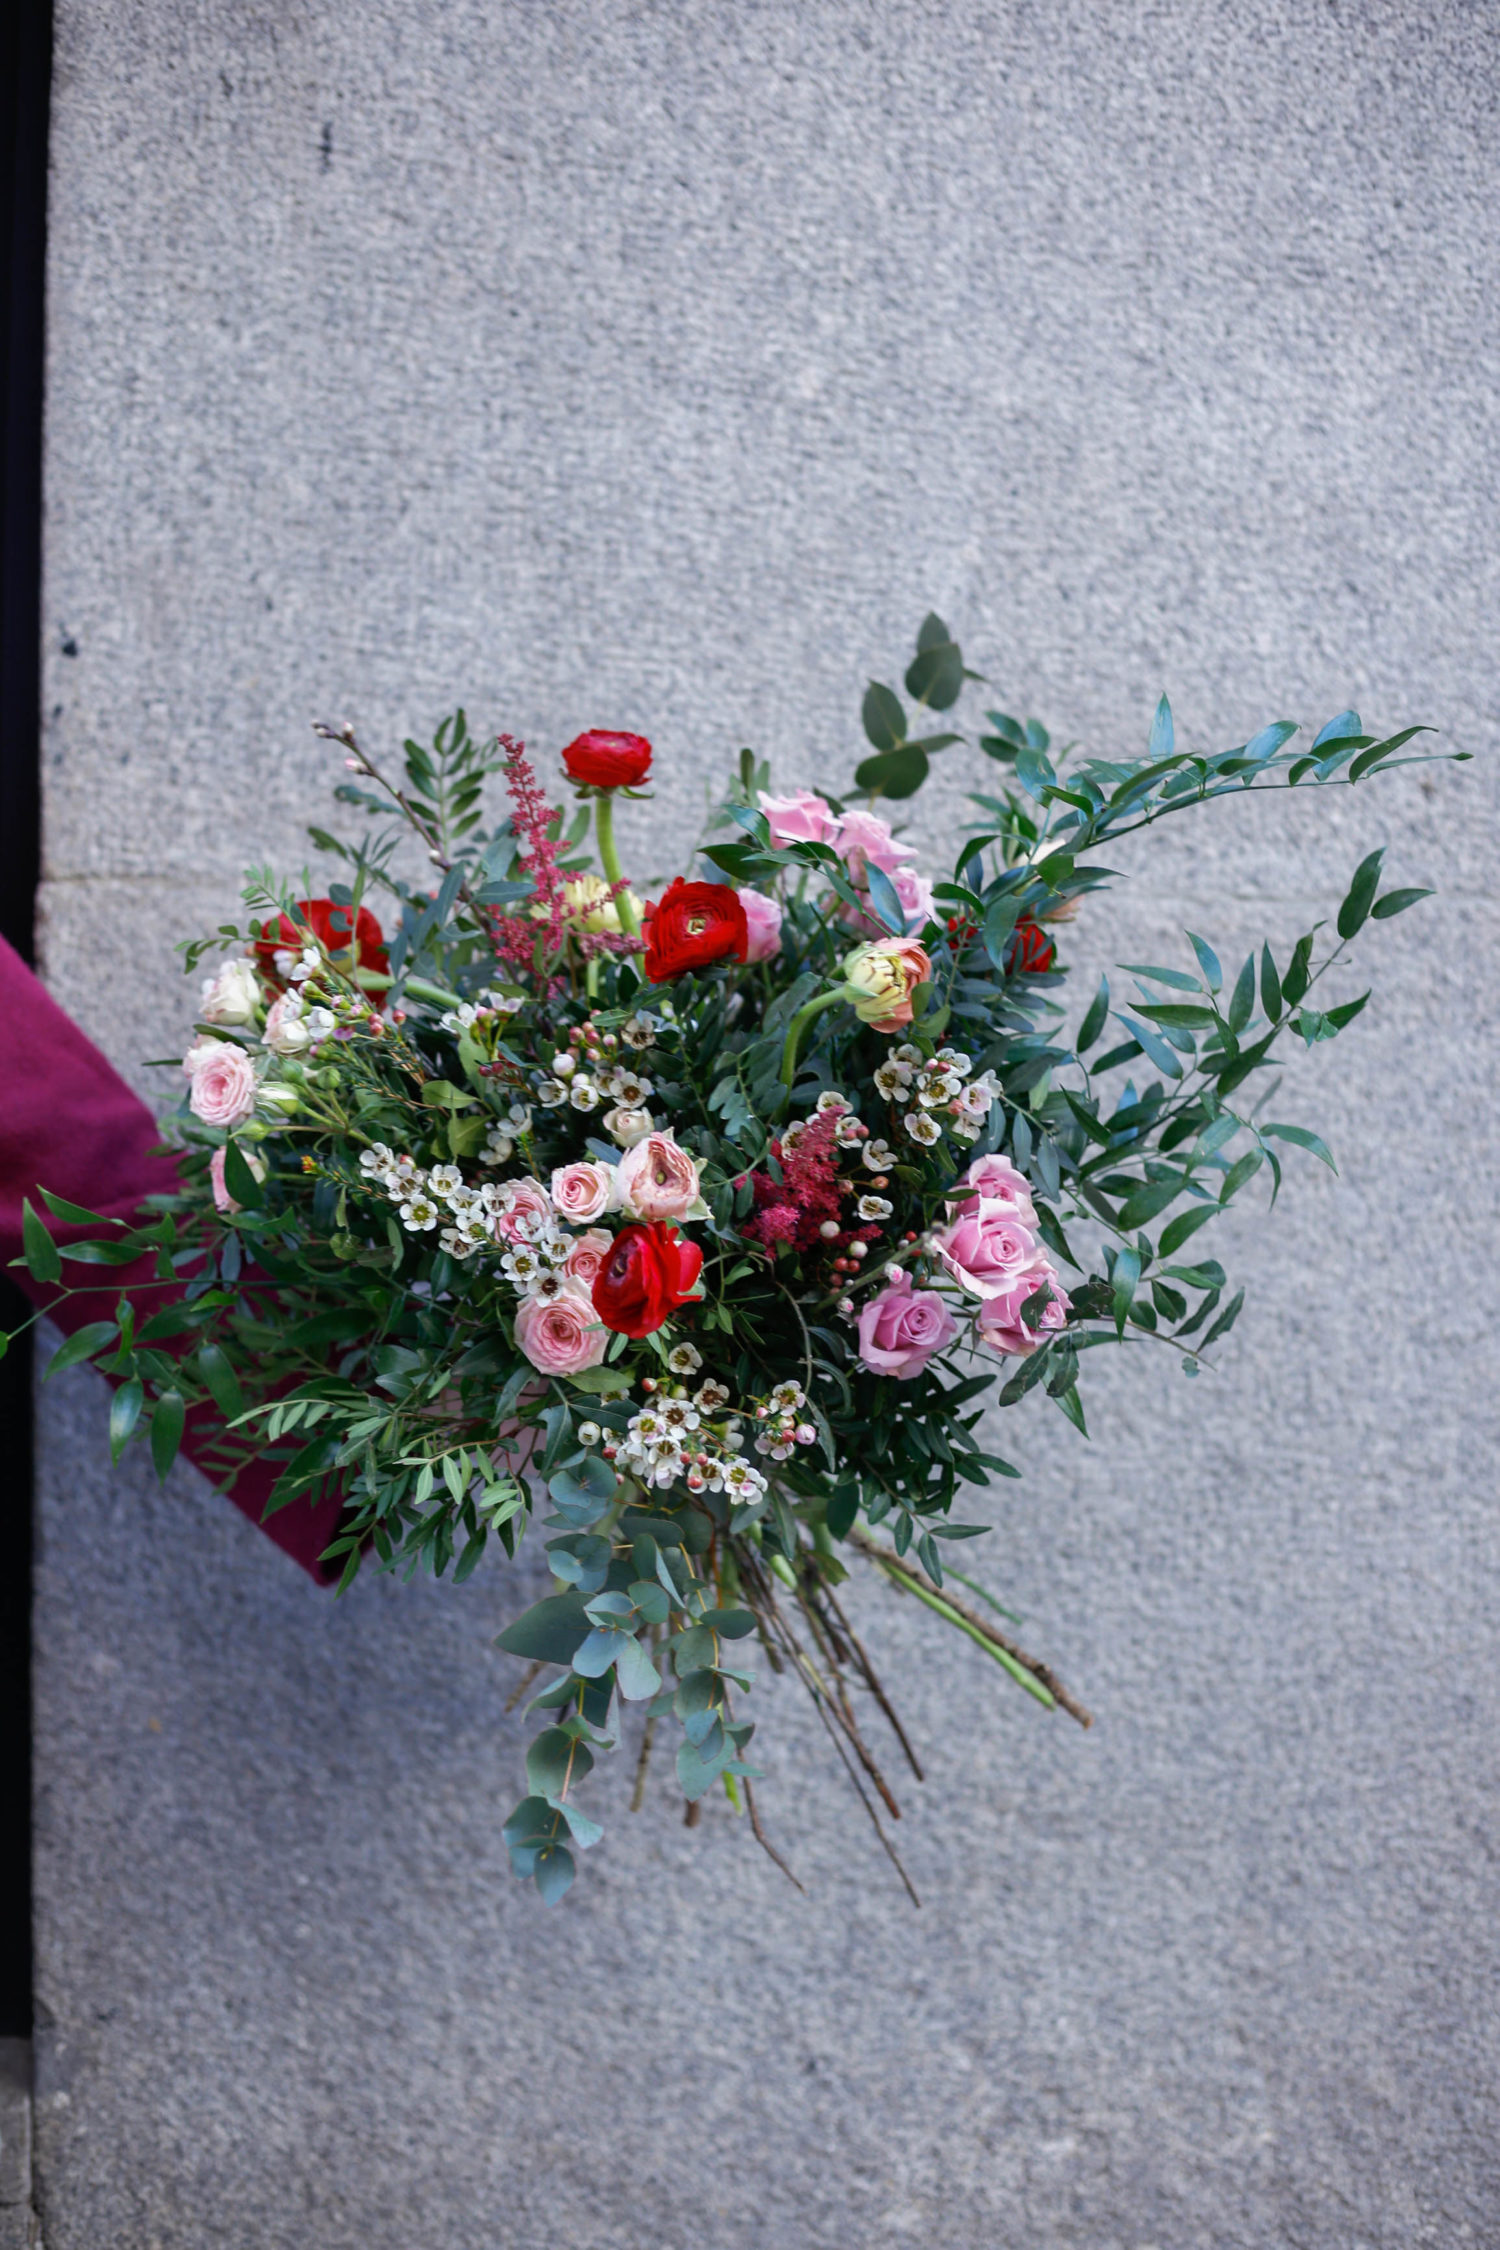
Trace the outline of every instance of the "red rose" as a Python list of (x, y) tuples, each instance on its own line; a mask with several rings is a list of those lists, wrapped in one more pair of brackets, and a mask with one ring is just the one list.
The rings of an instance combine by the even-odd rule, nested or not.
[(646, 977), (657, 984), (727, 957), (746, 961), (749, 939), (745, 907), (734, 889), (726, 885), (683, 880), (676, 877), (660, 900), (646, 905), (644, 921)]
[[(296, 912), (330, 953), (347, 952), (350, 944), (350, 909), (327, 898), (298, 901)], [(274, 926), (268, 923), (254, 950), (261, 972), (270, 983), (282, 988), (287, 980), (276, 973), (274, 954), (281, 949), (299, 956), (307, 941), (306, 930), (284, 912)], [(354, 926), (357, 966), (388, 975), (389, 965), (380, 924), (370, 909), (359, 907)]]
[(1041, 974), (1050, 970), (1055, 959), (1055, 946), (1037, 921), (1028, 917), (1021, 920), (1016, 925), (1007, 961), (1007, 973)]
[(702, 1252), (696, 1244), (681, 1239), (669, 1223), (627, 1225), (616, 1235), (611, 1251), (596, 1276), (591, 1293), (596, 1313), (607, 1328), (637, 1339), (656, 1330), (691, 1296), (702, 1268)]
[(648, 778), (653, 750), (648, 739), (635, 734), (594, 729), (581, 734), (561, 752), (564, 769), (573, 782), (601, 788), (633, 787)]

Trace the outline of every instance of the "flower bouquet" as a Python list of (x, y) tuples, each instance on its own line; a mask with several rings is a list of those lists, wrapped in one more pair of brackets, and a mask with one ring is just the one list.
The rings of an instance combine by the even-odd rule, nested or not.
[[(504, 1828), (515, 1871), (556, 1901), (599, 1833), (582, 1784), (639, 1709), (637, 1804), (661, 1727), (690, 1813), (718, 1788), (780, 1864), (755, 1795), (751, 1657), (802, 1682), (886, 1848), (897, 1801), (870, 1739), (884, 1725), (914, 1774), (922, 1769), (846, 1604), (845, 1580), (863, 1568), (958, 1631), (1041, 1705), (1089, 1718), (1053, 1672), (1014, 1643), (996, 1599), (956, 1561), (985, 1526), (964, 1519), (964, 1493), (1015, 1474), (984, 1415), (1044, 1399), (1084, 1431), (1084, 1355), (1122, 1342), (1165, 1346), (1191, 1376), (1242, 1307), (1201, 1234), (1292, 1146), (1332, 1163), (1315, 1133), (1262, 1118), (1255, 1083), (1283, 1048), (1337, 1037), (1369, 995), (1322, 1005), (1322, 983), (1364, 926), (1428, 894), (1380, 888), (1381, 853), (1363, 859), (1335, 916), (1225, 975), (1209, 942), (1189, 934), (1177, 963), (1134, 966), (1123, 1003), (1104, 980), (1075, 1007), (1058, 949), (1069, 916), (1110, 882), (1099, 848), (1221, 797), (1359, 783), (1399, 764), (1416, 728), (1375, 739), (1345, 710), (1302, 747), (1289, 720), (1215, 754), (1178, 750), (1164, 698), (1141, 758), (1056, 756), (1043, 726), (989, 711), (976, 744), (994, 770), (944, 879), (932, 881), (888, 819), (962, 735), (921, 730), (896, 691), (872, 684), (862, 706), (869, 748), (844, 794), (772, 790), (768, 767), (744, 751), (692, 871), (643, 901), (621, 872), (612, 819), (650, 780), (652, 747), (634, 734), (585, 732), (561, 754), (575, 810), (557, 807), (517, 741), (473, 737), (460, 712), (388, 776), (347, 727), (320, 727), (348, 769), (334, 794), (363, 824), (357, 841), (311, 830), (340, 873), (317, 898), (252, 873), (246, 920), (184, 947), (190, 973), (212, 947), (233, 949), (204, 985), (171, 1134), (179, 1187), (63, 1248), (28, 1205), (26, 1259), (36, 1280), (152, 1258), (152, 1276), (67, 1341), (55, 1365), (89, 1358), (113, 1378), (112, 1453), (143, 1437), (164, 1477), (192, 1414), (217, 1413), (225, 1478), (252, 1455), (280, 1462), (267, 1512), (339, 1492), (345, 1512), (327, 1554), (345, 1587), (363, 1567), (467, 1576), (539, 1538), (555, 1585), (498, 1637), (538, 1677), (527, 1793)], [(950, 713), (975, 679), (942, 621), (926, 619), (904, 686), (920, 714)], [(45, 1209), (74, 1229), (93, 1215), (42, 1189)]]

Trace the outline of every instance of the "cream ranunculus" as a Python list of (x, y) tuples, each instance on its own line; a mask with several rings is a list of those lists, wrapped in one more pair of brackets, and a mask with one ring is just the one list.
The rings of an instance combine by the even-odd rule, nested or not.
[(877, 1031), (894, 1032), (912, 1022), (912, 994), (931, 977), (931, 961), (925, 949), (913, 939), (891, 937), (864, 943), (844, 958), (843, 971), (856, 1014)]

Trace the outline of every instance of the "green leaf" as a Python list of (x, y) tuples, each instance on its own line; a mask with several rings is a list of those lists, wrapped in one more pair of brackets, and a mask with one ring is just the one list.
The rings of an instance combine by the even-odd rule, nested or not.
[(164, 1482), (176, 1458), (181, 1443), (185, 1420), (185, 1403), (181, 1393), (174, 1388), (160, 1394), (153, 1411), (150, 1428), (150, 1444), (153, 1463), (159, 1480)]
[(1113, 1315), (1118, 1332), (1122, 1336), (1141, 1272), (1141, 1257), (1134, 1248), (1126, 1247), (1119, 1251), (1115, 1260), (1112, 1281), (1112, 1301)]
[(1260, 1128), (1264, 1136), (1278, 1138), (1309, 1150), (1337, 1174), (1337, 1166), (1327, 1146), (1317, 1134), (1300, 1127), (1271, 1123)]
[(1200, 1228), (1216, 1215), (1219, 1206), (1209, 1203), (1183, 1213), (1167, 1225), (1160, 1238), (1158, 1247), (1160, 1256), (1170, 1257)]
[(221, 1348), (210, 1343), (197, 1354), (197, 1368), (217, 1407), (226, 1421), (232, 1422), (245, 1412), (245, 1404), (237, 1376)]
[(575, 1590), (547, 1597), (533, 1605), (499, 1633), (492, 1644), (508, 1653), (534, 1661), (568, 1665), (592, 1629), (580, 1596)]
[(538, 1795), (552, 1799), (585, 1777), (593, 1769), (594, 1759), (587, 1745), (559, 1727), (548, 1727), (529, 1745), (526, 1755), (526, 1768), (529, 1788)]
[(1254, 1147), (1239, 1158), (1224, 1177), (1219, 1198), (1221, 1207), (1227, 1204), (1238, 1191), (1260, 1168), (1265, 1161), (1264, 1151)]
[(1225, 1019), (1237, 1037), (1248, 1023), (1253, 1012), (1255, 1000), (1255, 963), (1253, 954), (1248, 956), (1237, 978)]
[(576, 1867), (572, 1854), (563, 1844), (550, 1844), (537, 1853), (531, 1871), (538, 1892), (545, 1906), (557, 1905), (570, 1887), (575, 1877)]
[(144, 1399), (143, 1386), (139, 1380), (133, 1379), (121, 1385), (112, 1398), (109, 1417), (109, 1447), (112, 1464), (117, 1465), (139, 1419)]
[(1357, 868), (1349, 889), (1337, 915), (1336, 925), (1340, 939), (1349, 940), (1355, 935), (1368, 917), (1375, 898), (1383, 855), (1383, 847), (1368, 855)]
[(1402, 912), (1427, 897), (1435, 894), (1430, 888), (1406, 888), (1391, 891), (1376, 899), (1371, 909), (1372, 919), (1384, 920)]
[(889, 753), (885, 753), (863, 760), (856, 769), (855, 780), (859, 788), (883, 794), (894, 799), (904, 799), (914, 795), (927, 779), (930, 768), (926, 752), (916, 745), (909, 745)]
[(1165, 984), (1176, 989), (1196, 992), (1201, 989), (1199, 980), (1183, 972), (1153, 965), (1130, 963), (1123, 963), (1119, 965), (1132, 974)]
[(1179, 1175), (1168, 1179), (1147, 1182), (1131, 1192), (1120, 1212), (1119, 1225), (1128, 1232), (1137, 1231), (1154, 1219), (1184, 1191), (1185, 1182)]
[(44, 1380), (69, 1367), (89, 1359), (115, 1339), (119, 1332), (115, 1321), (91, 1323), (79, 1329), (66, 1339), (52, 1357), (44, 1373)]
[(866, 878), (870, 906), (876, 916), (894, 936), (903, 936), (906, 930), (906, 913), (890, 876), (872, 861), (867, 865)]
[(892, 751), (905, 742), (907, 735), (906, 716), (902, 705), (891, 689), (872, 681), (863, 700), (861, 717), (866, 736), (877, 751)]
[(52, 1215), (65, 1223), (104, 1226), (117, 1226), (124, 1224), (121, 1220), (103, 1215), (66, 1200), (39, 1186), (38, 1192)]
[(1147, 749), (1147, 760), (1152, 763), (1171, 758), (1175, 753), (1175, 732), (1172, 712), (1167, 695), (1163, 693), (1156, 708)]
[(962, 689), (964, 677), (963, 661), (959, 647), (948, 638), (919, 647), (919, 652), (905, 674), (905, 687), (916, 701), (935, 711), (946, 710), (956, 702)]
[(1341, 1030), (1361, 1013), (1367, 1004), (1371, 994), (1367, 991), (1355, 1000), (1342, 1004), (1327, 1011), (1326, 1022), (1335, 1031)]
[(1206, 1333), (1197, 1349), (1205, 1350), (1229, 1331), (1237, 1318), (1244, 1301), (1245, 1291), (1241, 1288)]
[(1191, 932), (1186, 932), (1200, 965), (1205, 983), (1211, 993), (1218, 993), (1222, 984), (1222, 972), (1218, 957), (1203, 939)]
[(1295, 1008), (1306, 994), (1310, 983), (1310, 964), (1315, 932), (1309, 932), (1302, 936), (1297, 942), (1289, 969), (1282, 986), (1284, 1004)]
[(229, 1194), (235, 1202), (247, 1209), (257, 1209), (263, 1207), (265, 1199), (262, 1185), (257, 1179), (237, 1141), (231, 1138), (225, 1145), (224, 1181)]
[(1182, 1062), (1167, 1042), (1155, 1031), (1119, 1011), (1115, 1011), (1116, 1018), (1139, 1044), (1146, 1056), (1164, 1075), (1179, 1080), (1183, 1074)]
[(61, 1278), (61, 1263), (59, 1251), (44, 1223), (27, 1197), (22, 1203), (23, 1243), (25, 1262), (33, 1278), (42, 1284), (57, 1283)]
[(1282, 988), (1268, 942), (1263, 944), (1260, 971), (1260, 986), (1262, 1006), (1268, 1021), (1274, 1021), (1280, 1016), (1282, 1005)]
[(1109, 988), (1107, 976), (1101, 976), (1098, 988), (1079, 1029), (1075, 1051), (1080, 1054), (1096, 1043), (1106, 1023), (1109, 1011)]

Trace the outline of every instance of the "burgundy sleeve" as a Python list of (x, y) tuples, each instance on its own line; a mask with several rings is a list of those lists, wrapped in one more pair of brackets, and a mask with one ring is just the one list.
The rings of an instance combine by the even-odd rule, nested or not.
[[(37, 1193), (39, 1186), (110, 1218), (130, 1219), (148, 1194), (173, 1190), (177, 1174), (172, 1159), (153, 1153), (161, 1138), (156, 1121), (101, 1054), (58, 1006), (12, 948), (0, 940), (0, 1264), (65, 1333), (112, 1314), (121, 1287), (151, 1277), (151, 1262), (111, 1271), (106, 1286), (64, 1299), (11, 1262), (22, 1254), (22, 1200), (29, 1196), (59, 1243), (83, 1238), (95, 1230), (48, 1217)], [(323, 1583), (339, 1574), (316, 1559), (334, 1536), (343, 1503), (337, 1494), (313, 1506), (294, 1501), (261, 1526), (271, 1540)], [(240, 1471), (227, 1496), (257, 1524), (277, 1471), (256, 1461)], [(192, 1415), (182, 1450), (196, 1460), (213, 1425), (209, 1417)], [(153, 1292), (153, 1303), (170, 1303), (172, 1291)], [(70, 1273), (78, 1278), (91, 1269), (74, 1265)]]

